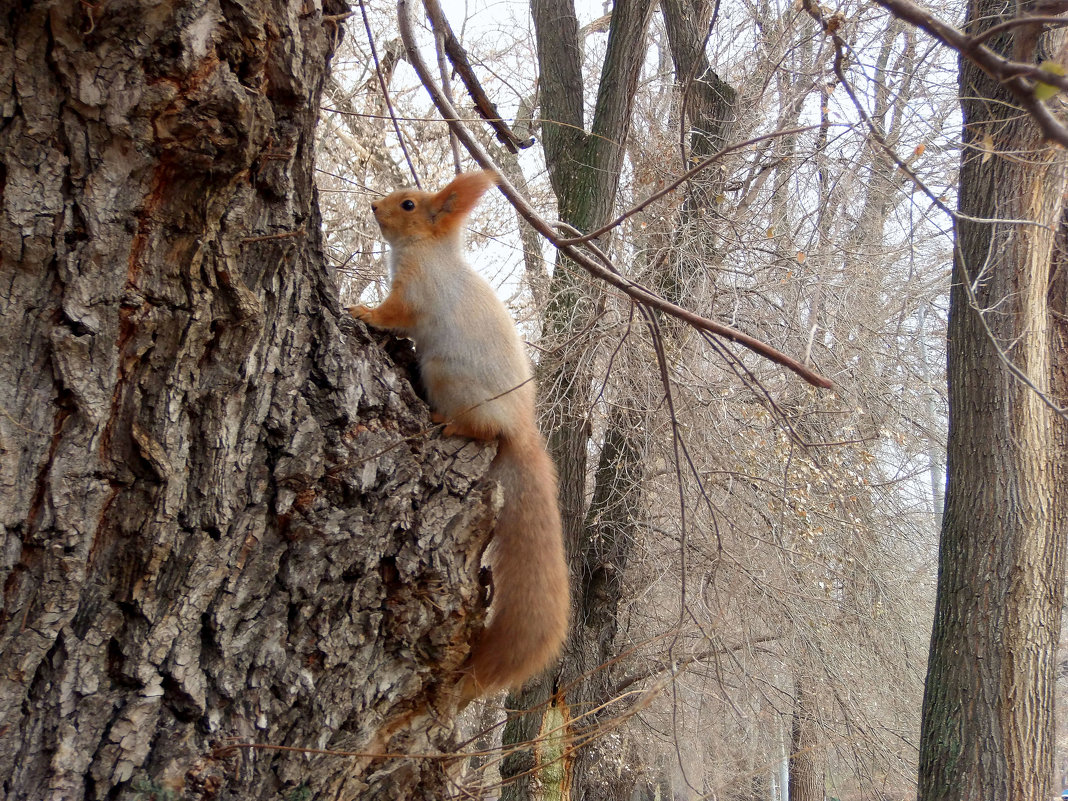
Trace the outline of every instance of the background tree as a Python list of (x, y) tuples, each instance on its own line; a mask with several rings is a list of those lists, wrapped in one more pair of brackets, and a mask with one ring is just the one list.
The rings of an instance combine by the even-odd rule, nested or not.
[[(1057, 467), (1064, 425), (1045, 402), (1068, 357), (1057, 341), (1058, 330), (1048, 292), (1053, 284), (1054, 238), (1061, 220), (1068, 177), (1063, 151), (1048, 146), (1030, 116), (1020, 114), (1012, 94), (965, 57), (959, 66), (964, 133), (949, 324), (949, 414), (948, 485), (940, 548), (938, 598), (925, 697), (920, 772), (920, 798), (1048, 798), (1051, 791), (1055, 658), (1063, 601), (1065, 535), (1055, 501), (1063, 496), (1063, 470)], [(1018, 60), (1039, 63), (1050, 57), (1062, 57), (1063, 35), (1025, 25), (987, 39), (987, 45)], [(1007, 9), (1002, 3), (970, 2), (965, 32), (975, 36), (1006, 20)]]

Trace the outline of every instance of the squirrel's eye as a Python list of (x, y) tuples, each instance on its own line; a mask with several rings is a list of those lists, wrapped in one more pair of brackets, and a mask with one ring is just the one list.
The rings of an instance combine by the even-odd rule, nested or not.
[(414, 201), (410, 199), (406, 199), (400, 204), (402, 209), (406, 211), (410, 211), (414, 209), (415, 205)]

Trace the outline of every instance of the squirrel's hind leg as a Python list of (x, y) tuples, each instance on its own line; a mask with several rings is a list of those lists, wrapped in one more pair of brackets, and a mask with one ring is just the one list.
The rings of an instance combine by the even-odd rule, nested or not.
[(499, 438), (501, 432), (499, 426), (495, 425), (492, 421), (473, 419), (474, 415), (466, 414), (457, 419), (450, 420), (440, 415), (436, 415), (441, 419), (436, 422), (446, 423), (441, 433), (445, 436), (460, 436), (478, 440), (495, 440)]

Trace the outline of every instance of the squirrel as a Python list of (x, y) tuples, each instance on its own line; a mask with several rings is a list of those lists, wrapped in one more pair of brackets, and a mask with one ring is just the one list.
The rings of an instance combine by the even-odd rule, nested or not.
[(370, 325), (407, 335), (415, 341), (418, 363), (435, 423), (444, 423), (443, 435), (498, 441), (490, 473), (502, 486), (504, 500), (486, 556), (494, 582), (489, 619), (462, 669), (460, 693), (466, 701), (504, 689), (516, 689), (555, 660), (565, 639), (569, 615), (569, 588), (557, 494), (556, 470), (535, 422), (535, 390), (531, 367), (511, 317), (489, 284), (469, 266), (462, 252), (463, 222), (485, 192), (498, 182), (492, 172), (461, 173), (437, 193), (401, 189), (370, 205), (390, 250), (390, 292), (378, 307), (352, 306), (349, 313)]

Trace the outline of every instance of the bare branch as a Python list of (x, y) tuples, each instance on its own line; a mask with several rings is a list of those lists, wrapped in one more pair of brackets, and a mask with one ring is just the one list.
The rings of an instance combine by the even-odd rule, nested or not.
[[(443, 92), (450, 102), (454, 102), (452, 93), (450, 76), (445, 51), (445, 35), (439, 30), (435, 30), (435, 49)], [(460, 173), (462, 169), (462, 160), (458, 141), (454, 133), (450, 129), (449, 134), (449, 142), (456, 174)]]
[(404, 155), (416, 186), (420, 187), (418, 175), (410, 156), (396, 116), (378, 54), (366, 9), (363, 2), (359, 2), (367, 38), (379, 83), (400, 147)]
[[(1053, 116), (1046, 105), (1034, 95), (1036, 86), (1039, 81), (1068, 92), (1068, 76), (1058, 75), (1037, 65), (1007, 59), (982, 43), (991, 35), (990, 31), (976, 36), (971, 36), (937, 18), (927, 9), (909, 0), (875, 0), (878, 4), (899, 18), (924, 30), (938, 41), (964, 56), (993, 78), (1003, 84), (1017, 99), (1023, 108), (1034, 118), (1045, 138), (1068, 148), (1068, 128)], [(806, 11), (821, 23), (827, 34), (837, 37), (838, 24), (833, 24), (836, 17), (826, 18), (811, 0), (803, 0), (802, 4)], [(1027, 23), (1026, 18), (1010, 21), (1014, 25)], [(1046, 24), (1044, 17), (1035, 17), (1034, 22)], [(1007, 28), (1009, 22), (994, 27)]]
[(482, 167), (496, 173), (501, 191), (520, 215), (543, 236), (573, 261), (591, 274), (620, 290), (634, 301), (678, 318), (695, 328), (725, 338), (791, 370), (815, 387), (830, 388), (834, 385), (830, 380), (766, 343), (724, 324), (708, 319), (668, 301), (641, 287), (620, 274), (599, 264), (582, 250), (564, 243), (550, 223), (541, 217), (500, 171), (478, 141), (460, 120), (459, 115), (436, 83), (417, 47), (412, 26), (412, 0), (398, 0), (398, 24), (410, 62), (442, 115), (476, 162)]
[[(729, 153), (744, 149), (754, 144), (783, 136), (788, 136), (822, 128), (822, 124), (777, 131), (726, 147), (704, 160), (675, 180), (626, 211), (614, 220), (591, 233), (558, 241), (560, 245), (572, 245), (588, 243), (613, 229), (629, 218), (663, 197), (673, 192), (680, 186), (691, 179), (696, 175), (714, 164)], [(847, 124), (839, 123), (845, 127), (851, 127)]]
[(465, 85), (477, 111), (494, 130), (497, 138), (513, 154), (534, 144), (534, 140), (531, 136), (524, 140), (518, 137), (502, 119), (495, 105), (486, 94), (472, 68), (466, 52), (454, 33), (437, 0), (424, 0), (424, 6), (433, 29), (443, 42), (445, 52), (457, 73)]
[(1016, 27), (1032, 25), (1042, 25), (1061, 26), (1068, 25), (1068, 18), (1052, 16), (1028, 16), (1008, 20), (993, 26), (973, 38), (974, 43), (980, 44), (1001, 33)]
[[(848, 94), (859, 114), (875, 140), (913, 184), (928, 196), (936, 206), (956, 222), (963, 218), (978, 222), (1041, 225), (1034, 221), (1008, 220), (979, 220), (965, 216), (947, 206), (941, 198), (921, 181), (906, 161), (902, 160), (888, 143), (855, 94), (844, 73), (845, 52), (849, 47), (837, 32), (837, 27), (823, 16), (820, 7), (810, 0), (802, 0), (803, 7), (824, 29), (831, 38), (836, 49), (834, 67), (835, 75)], [(969, 304), (977, 314), (982, 327), (990, 343), (1009, 372), (1020, 382), (1035, 392), (1042, 402), (1057, 415), (1068, 419), (1068, 409), (1060, 406), (1045, 392), (1035, 385), (1028, 375), (1015, 363), (997, 340), (985, 316), (986, 311), (977, 300), (964, 258), (959, 251), (959, 242), (955, 242), (954, 247), (958, 252), (960, 265), (966, 279), (962, 284), (966, 292)], [(1020, 99), (1022, 105), (1038, 121), (1043, 130), (1048, 126), (1064, 127), (1053, 117), (1046, 105), (1032, 95)], [(876, 0), (885, 6), (906, 0)]]

